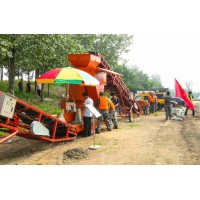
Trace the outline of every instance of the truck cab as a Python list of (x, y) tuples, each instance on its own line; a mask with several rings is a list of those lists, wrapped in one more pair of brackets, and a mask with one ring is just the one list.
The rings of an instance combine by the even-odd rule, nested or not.
[[(164, 101), (163, 97), (166, 92), (155, 92), (155, 93), (158, 98), (158, 110), (160, 110), (164, 107), (165, 99)], [(144, 101), (148, 102), (149, 92), (145, 92), (143, 93), (137, 94), (135, 97), (136, 100), (140, 101)]]

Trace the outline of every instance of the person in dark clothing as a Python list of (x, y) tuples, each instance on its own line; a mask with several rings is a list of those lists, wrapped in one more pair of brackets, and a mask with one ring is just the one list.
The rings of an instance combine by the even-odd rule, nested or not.
[(29, 80), (26, 85), (26, 90), (29, 94), (31, 91), (31, 84)]
[(91, 128), (92, 114), (88, 108), (87, 109), (86, 105), (93, 105), (93, 101), (90, 97), (89, 99), (89, 96), (87, 92), (85, 92), (81, 95), (85, 98), (84, 105), (84, 112), (83, 116), (84, 126), (84, 131), (85, 137), (87, 137), (91, 136)]
[(163, 97), (165, 100), (165, 108), (166, 120), (171, 119), (172, 115), (171, 112), (172, 114), (172, 104), (171, 103), (172, 99), (170, 95), (170, 92), (167, 92), (165, 96)]
[(23, 79), (21, 79), (19, 83), (18, 81), (19, 94), (20, 92), (22, 95), (23, 91)]
[[(193, 96), (192, 92), (190, 91), (189, 90), (188, 95), (189, 99), (192, 101), (194, 97)], [(192, 112), (192, 116), (195, 116), (195, 110), (193, 108)], [(187, 115), (187, 114), (189, 107), (187, 107), (185, 111), (185, 115)]]
[(42, 85), (38, 83), (37, 84), (36, 86), (37, 92), (38, 97), (41, 97), (41, 89)]
[(118, 111), (119, 113), (120, 105), (119, 107), (120, 103), (120, 100), (113, 91), (111, 94), (112, 97), (111, 100), (113, 103), (115, 107), (115, 110), (110, 114), (112, 122), (113, 122), (114, 127), (112, 128), (117, 129), (118, 129), (117, 116)]

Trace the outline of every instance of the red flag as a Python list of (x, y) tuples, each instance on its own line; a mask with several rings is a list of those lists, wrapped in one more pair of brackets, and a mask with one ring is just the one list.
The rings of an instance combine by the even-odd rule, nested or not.
[(178, 97), (182, 98), (185, 102), (186, 105), (190, 110), (194, 110), (194, 106), (192, 102), (185, 91), (184, 90), (177, 80), (175, 78), (175, 96)]

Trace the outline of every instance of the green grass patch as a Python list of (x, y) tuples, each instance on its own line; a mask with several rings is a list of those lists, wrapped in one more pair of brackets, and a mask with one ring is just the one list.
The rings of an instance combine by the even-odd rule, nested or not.
[(153, 113), (153, 116), (159, 116), (163, 114), (160, 112), (155, 112), (157, 113)]
[(138, 124), (132, 123), (134, 124), (129, 124), (130, 127), (137, 127), (141, 125)]
[(100, 142), (94, 144), (96, 145), (100, 145), (101, 147), (102, 143)]
[(103, 148), (101, 148), (97, 151), (102, 152), (104, 152), (108, 150), (109, 149)]
[(2, 131), (4, 130), (0, 130), (0, 136), (7, 136), (8, 134), (9, 133)]
[[(14, 85), (14, 91), (15, 95), (14, 96), (23, 101), (28, 103), (33, 106), (37, 107), (37, 108), (42, 110), (48, 113), (53, 115), (60, 114), (61, 110), (58, 106), (58, 103), (61, 99), (62, 94), (64, 94), (66, 93), (66, 89), (65, 84), (58, 85), (54, 85), (54, 84), (49, 85), (49, 95), (48, 92), (48, 86), (46, 83), (44, 86), (44, 103), (43, 101), (42, 103), (40, 98), (38, 98), (37, 93), (35, 89), (35, 83), (33, 80), (31, 83), (31, 92), (29, 93), (26, 92), (26, 85), (27, 81), (23, 81), (24, 83), (24, 90), (22, 94), (20, 94), (18, 88), (18, 84), (19, 80), (15, 80)], [(0, 87), (3, 92), (8, 93), (8, 81), (4, 81), (0, 82)]]

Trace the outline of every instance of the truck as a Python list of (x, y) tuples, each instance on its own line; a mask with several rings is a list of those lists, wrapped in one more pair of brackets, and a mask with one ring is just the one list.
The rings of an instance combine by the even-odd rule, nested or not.
[(163, 90), (165, 89), (161, 90), (159, 90), (153, 91), (155, 90), (149, 91), (147, 91), (136, 94), (135, 99), (138, 101), (143, 101), (148, 102), (149, 93), (152, 92), (154, 92), (158, 98), (158, 101), (157, 110), (161, 110), (164, 106), (165, 101), (164, 101), (163, 97), (166, 93), (168, 90), (168, 89)]

